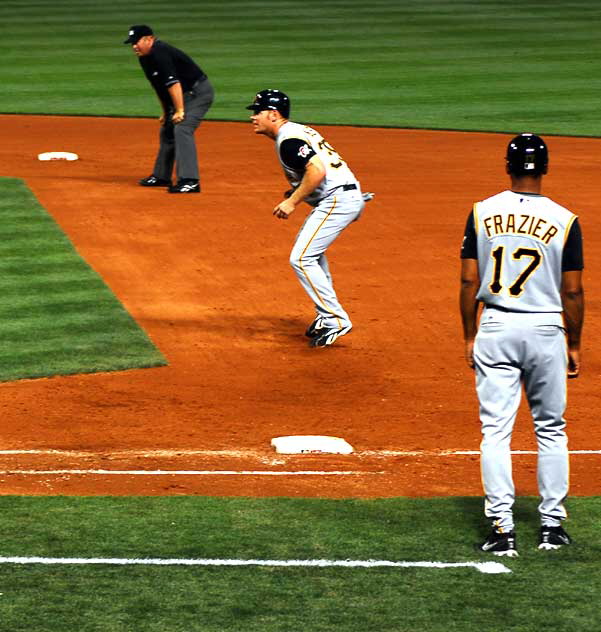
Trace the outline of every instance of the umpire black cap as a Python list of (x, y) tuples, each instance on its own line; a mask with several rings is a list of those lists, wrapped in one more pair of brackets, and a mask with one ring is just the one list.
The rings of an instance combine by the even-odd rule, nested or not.
[(517, 176), (546, 174), (548, 166), (548, 150), (546, 145), (542, 138), (534, 134), (528, 133), (524, 133), (515, 137), (509, 142), (506, 155), (507, 169), (509, 173)]
[(128, 34), (128, 38), (124, 42), (124, 44), (134, 44), (138, 42), (142, 37), (154, 34), (152, 29), (146, 25), (134, 25), (129, 28)]
[(247, 106), (245, 109), (252, 110), (256, 113), (265, 110), (274, 110), (280, 112), (284, 118), (289, 118), (290, 108), (290, 101), (288, 96), (279, 90), (275, 89), (267, 89), (259, 92), (256, 95), (253, 103)]

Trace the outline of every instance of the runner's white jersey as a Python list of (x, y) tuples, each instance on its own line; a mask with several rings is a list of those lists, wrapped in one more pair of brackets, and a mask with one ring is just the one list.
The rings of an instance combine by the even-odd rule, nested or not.
[(517, 193), (507, 190), (474, 205), (474, 224), (477, 241), (479, 271), (481, 282), (477, 297), (481, 302), (514, 311), (529, 312), (563, 312), (560, 293), (564, 244), (576, 215), (542, 195)]
[(326, 175), (318, 187), (304, 199), (307, 203), (314, 205), (327, 196), (335, 189), (347, 184), (356, 184), (359, 189), (357, 180), (345, 161), (341, 158), (334, 148), (313, 128), (289, 121), (280, 126), (276, 139), (276, 149), (280, 163), (289, 182), (293, 188), (297, 187), (303, 178), (304, 172), (295, 170), (283, 163), (280, 152), (280, 146), (286, 139), (298, 139), (304, 141), (315, 153), (321, 160), (326, 170)]

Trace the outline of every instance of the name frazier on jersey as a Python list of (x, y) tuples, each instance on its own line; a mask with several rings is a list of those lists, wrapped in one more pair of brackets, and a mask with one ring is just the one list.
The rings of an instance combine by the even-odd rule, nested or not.
[(497, 214), (488, 217), (483, 220), (483, 224), (488, 237), (505, 234), (527, 235), (548, 244), (555, 235), (559, 232), (559, 228), (545, 219), (534, 215), (509, 213), (505, 216)]

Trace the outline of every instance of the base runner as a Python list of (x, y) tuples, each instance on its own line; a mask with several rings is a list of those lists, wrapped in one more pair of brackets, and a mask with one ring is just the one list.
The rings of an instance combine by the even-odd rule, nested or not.
[(334, 289), (325, 251), (347, 226), (358, 219), (366, 201), (374, 197), (371, 193), (362, 194), (359, 182), (346, 163), (329, 143), (315, 129), (289, 120), (290, 100), (282, 91), (268, 89), (257, 93), (253, 103), (246, 107), (253, 112), (251, 116), (255, 133), (265, 135), (275, 141), (277, 154), (284, 172), (292, 188), (273, 210), (274, 217), (286, 220), (302, 200), (314, 208), (306, 219), (297, 237), (290, 256), (290, 262), (300, 282), (314, 304), (316, 312), (315, 319), (305, 331), (312, 347), (328, 346), (353, 329), (350, 317), (340, 303)]

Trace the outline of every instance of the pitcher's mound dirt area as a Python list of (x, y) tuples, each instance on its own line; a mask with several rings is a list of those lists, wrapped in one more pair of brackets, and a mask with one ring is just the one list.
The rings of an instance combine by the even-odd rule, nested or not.
[[(97, 271), (169, 360), (169, 367), (5, 383), (0, 386), (2, 425), (0, 491), (4, 494), (167, 494), (332, 496), (480, 495), (478, 455), (442, 454), (446, 451), (478, 450), (480, 436), (473, 376), (464, 363), (458, 308), (459, 250), (466, 218), (472, 203), (507, 187), (503, 158), (508, 135), (317, 126), (377, 198), (328, 251), (337, 291), (355, 323), (354, 331), (329, 349), (308, 349), (303, 333), (314, 312), (288, 264), (288, 253), (308, 207), (299, 207), (289, 221), (276, 220), (270, 212), (286, 188), (270, 139), (254, 136), (250, 124), (207, 122), (198, 131), (203, 194), (182, 196), (137, 186), (137, 180), (151, 172), (159, 123), (149, 120), (2, 116), (1, 176), (22, 177), (86, 260)], [(601, 262), (598, 175), (601, 170), (601, 139), (549, 137), (550, 169), (544, 192), (580, 215), (585, 237), (587, 310), (581, 379), (569, 382), (568, 430), (571, 450), (601, 450), (600, 336), (599, 331)], [(277, 457), (270, 446), (271, 437), (291, 434), (319, 434), (345, 437), (357, 451), (355, 455)], [(599, 494), (601, 454), (572, 455), (572, 494)], [(536, 494), (536, 461), (533, 455), (515, 455), (514, 470), (518, 494)], [(527, 408), (522, 405), (512, 445), (515, 450), (536, 449)], [(149, 475), (55, 473), (72, 469), (124, 471), (177, 470), (195, 474)], [(54, 150), (77, 152), (78, 162), (39, 162), (36, 154)], [(10, 473), (30, 469), (38, 474)]]

